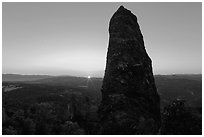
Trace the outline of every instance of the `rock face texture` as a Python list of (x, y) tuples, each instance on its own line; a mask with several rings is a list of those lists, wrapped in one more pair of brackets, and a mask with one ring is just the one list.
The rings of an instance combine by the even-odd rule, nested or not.
[(109, 41), (105, 74), (103, 81), (102, 90), (102, 100), (99, 109), (100, 124), (101, 126), (99, 134), (157, 134), (160, 126), (160, 99), (158, 95), (153, 76), (152, 69), (151, 60), (146, 51), (144, 45), (143, 37), (140, 30), (139, 26), (137, 22), (137, 17), (128, 10), (121, 6), (114, 14), (110, 20), (109, 29), (110, 36)]

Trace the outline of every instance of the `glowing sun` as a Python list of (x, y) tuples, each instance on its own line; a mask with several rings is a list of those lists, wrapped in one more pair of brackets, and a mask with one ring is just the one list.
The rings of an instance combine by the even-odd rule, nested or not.
[(86, 77), (89, 79), (92, 77), (90, 76)]

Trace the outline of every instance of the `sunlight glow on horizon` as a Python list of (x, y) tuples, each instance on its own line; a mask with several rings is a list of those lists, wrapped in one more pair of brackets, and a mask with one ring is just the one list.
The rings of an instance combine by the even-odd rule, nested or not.
[(144, 37), (145, 48), (152, 61), (152, 65), (154, 74), (202, 74), (202, 4), (198, 3), (140, 3), (64, 3), (12, 3), (3, 2), (2, 7), (2, 73), (33, 74), (60, 75), (81, 76), (86, 77), (90, 76), (95, 77), (104, 77), (109, 38), (108, 28), (110, 19), (114, 13), (121, 4), (137, 16), (141, 31)]

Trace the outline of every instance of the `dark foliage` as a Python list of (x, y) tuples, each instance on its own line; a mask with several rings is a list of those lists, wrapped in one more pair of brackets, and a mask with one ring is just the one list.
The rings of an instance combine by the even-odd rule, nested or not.
[[(21, 88), (11, 91), (5, 92), (3, 88), (2, 97), (2, 131), (4, 135), (31, 134), (48, 134), (56, 135), (79, 134), (98, 134), (99, 129), (97, 111), (101, 95), (99, 91), (93, 90), (93, 88), (88, 89), (84, 88), (64, 86), (58, 86), (57, 81), (55, 85), (49, 84), (49, 82), (45, 84), (14, 82), (2, 82), (3, 87), (11, 85), (15, 85), (23, 88)], [(156, 77), (156, 78), (157, 85), (162, 100), (168, 101), (164, 104), (169, 104), (168, 102), (172, 102), (172, 98), (180, 97), (185, 98), (186, 102), (172, 104), (163, 106), (167, 106), (162, 112), (162, 127), (159, 134), (201, 134), (202, 126), (202, 107), (201, 103), (202, 96), (198, 96), (202, 93), (202, 88), (201, 79), (197, 80), (196, 81), (187, 76), (182, 76), (182, 79), (167, 76)], [(72, 106), (74, 117), (71, 119), (68, 109), (68, 103)], [(144, 128), (146, 124), (151, 129), (151, 125), (147, 123), (138, 127), (131, 125), (134, 128)], [(185, 92), (185, 89), (190, 89), (195, 94), (190, 97), (188, 91)], [(99, 83), (98, 85), (93, 82), (97, 89), (100, 89)], [(191, 100), (199, 100), (197, 105)], [(112, 128), (111, 127), (110, 132), (116, 129)], [(169, 93), (171, 98), (165, 98), (169, 96)], [(121, 130), (125, 130), (124, 126)], [(119, 130), (117, 134), (121, 134)], [(140, 119), (142, 122), (143, 118)], [(123, 116), (122, 114), (118, 116)]]
[[(68, 88), (60, 88), (56, 86), (52, 86), (36, 84), (25, 84), (19, 83), (17, 84), (23, 88), (17, 89), (13, 91), (3, 92), (3, 121), (2, 130), (4, 135), (10, 135), (14, 134), (23, 135), (30, 135), (34, 134), (39, 135), (64, 135), (71, 134), (69, 135), (92, 134), (96, 134), (97, 122), (97, 114), (96, 112), (98, 101), (88, 94), (87, 95), (84, 89), (82, 94), (81, 89), (77, 90), (77, 87), (75, 90)], [(9, 83), (4, 84), (4, 86), (9, 85)], [(10, 83), (11, 86), (15, 83)]]
[(197, 135), (195, 134), (201, 135), (202, 133), (202, 123), (201, 114), (193, 112), (192, 108), (190, 109), (186, 107), (185, 106), (185, 101), (183, 100), (175, 100), (171, 104), (164, 108), (164, 110), (162, 114), (162, 119), (163, 117), (162, 123), (161, 134), (172, 135)]

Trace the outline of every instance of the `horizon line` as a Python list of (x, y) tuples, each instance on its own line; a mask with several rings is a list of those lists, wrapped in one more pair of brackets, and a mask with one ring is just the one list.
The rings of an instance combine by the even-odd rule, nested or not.
[[(65, 74), (60, 75), (56, 75), (44, 74), (27, 74), (13, 73), (2, 73), (2, 75), (15, 75), (30, 76), (47, 76), (58, 77), (62, 76), (60, 77), (64, 76), (75, 77), (89, 77), (87, 76), (77, 76)], [(202, 75), (202, 73), (173, 73), (169, 74), (153, 74), (153, 76), (158, 75)], [(95, 76), (91, 77), (93, 76), (89, 76), (92, 78), (103, 78), (104, 76), (97, 77)]]

